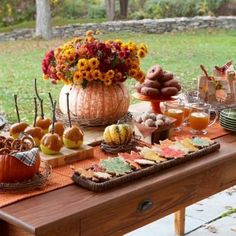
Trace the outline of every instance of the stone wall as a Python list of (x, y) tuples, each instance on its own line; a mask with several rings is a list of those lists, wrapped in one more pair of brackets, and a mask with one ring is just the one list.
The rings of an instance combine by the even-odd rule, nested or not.
[[(226, 16), (216, 17), (204, 16), (206, 17), (180, 18), (172, 18), (149, 20), (151, 19), (138, 20), (122, 21), (106, 22), (98, 24), (97, 23), (79, 24), (75, 24), (63, 26), (58, 26), (53, 28), (53, 37), (66, 38), (77, 36), (82, 34), (88, 30), (98, 30), (104, 33), (109, 32), (120, 32), (118, 31), (132, 32), (155, 33), (160, 34), (166, 32), (174, 32), (190, 30), (194, 29), (213, 28), (236, 29), (236, 16)], [(16, 30), (6, 33), (0, 33), (0, 41), (27, 39), (33, 38), (35, 33), (33, 29), (22, 29)]]

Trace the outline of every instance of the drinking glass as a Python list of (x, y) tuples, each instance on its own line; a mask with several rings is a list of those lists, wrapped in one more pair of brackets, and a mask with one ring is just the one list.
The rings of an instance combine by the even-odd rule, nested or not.
[(164, 102), (163, 105), (162, 110), (164, 114), (175, 119), (176, 119), (175, 125), (175, 129), (176, 131), (180, 131), (182, 130), (182, 126), (184, 119), (184, 107), (177, 101), (173, 101), (175, 102)]
[[(189, 124), (191, 128), (190, 132), (195, 135), (207, 134), (207, 128), (211, 126), (215, 123), (218, 118), (218, 113), (214, 110), (212, 108), (210, 104), (204, 103), (195, 103), (197, 104), (192, 104), (192, 111), (189, 117)], [(215, 115), (215, 117), (211, 122), (210, 119), (210, 114), (212, 111)]]

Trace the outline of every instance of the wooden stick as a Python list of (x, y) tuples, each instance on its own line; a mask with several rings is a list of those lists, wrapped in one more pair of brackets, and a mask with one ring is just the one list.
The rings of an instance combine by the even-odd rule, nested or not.
[(36, 125), (37, 113), (38, 112), (37, 105), (37, 99), (38, 98), (34, 97), (34, 109), (35, 113), (33, 127), (37, 126)]
[(210, 80), (211, 79), (206, 70), (204, 66), (202, 65), (200, 65), (201, 70), (203, 71), (208, 80)]
[(36, 95), (40, 103), (41, 114), (41, 118), (44, 119), (43, 103), (43, 100), (39, 95), (37, 88), (37, 80), (35, 77), (34, 82), (34, 86)]
[(49, 91), (48, 95), (49, 93), (49, 96), (51, 104), (52, 109), (53, 109), (54, 103), (53, 104), (53, 99), (51, 93)]
[(14, 96), (15, 106), (17, 117), (18, 123), (20, 123), (20, 118), (18, 106), (17, 101), (17, 95), (15, 94)]
[(54, 101), (52, 112), (52, 132), (50, 133), (54, 134), (55, 130), (55, 115), (56, 105), (56, 101)]
[(67, 99), (67, 109), (69, 124), (69, 126), (72, 127), (70, 114), (69, 103), (69, 93), (66, 93)]

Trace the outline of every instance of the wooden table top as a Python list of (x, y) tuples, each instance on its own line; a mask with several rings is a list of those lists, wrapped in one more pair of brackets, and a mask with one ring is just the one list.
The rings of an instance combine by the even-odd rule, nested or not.
[[(218, 139), (221, 144), (221, 149), (214, 153), (209, 154), (201, 158), (188, 162), (167, 170), (162, 171), (154, 175), (140, 179), (130, 183), (125, 184), (116, 189), (114, 189), (101, 193), (97, 193), (86, 190), (75, 185), (70, 186), (41, 195), (30, 198), (2, 208), (0, 210), (0, 219), (20, 227), (31, 233), (35, 233), (41, 229), (48, 227), (77, 216), (81, 219), (88, 216), (93, 212), (102, 208), (118, 202), (126, 201), (131, 195), (133, 199), (137, 196), (141, 196), (152, 189), (160, 189), (164, 186), (169, 186), (178, 181), (179, 182), (184, 179), (186, 179), (192, 175), (200, 173), (213, 168), (216, 166), (220, 166), (228, 161), (234, 161), (236, 164), (236, 136), (229, 134)], [(138, 109), (143, 108), (139, 103), (137, 106)], [(131, 108), (134, 109), (135, 105)]]

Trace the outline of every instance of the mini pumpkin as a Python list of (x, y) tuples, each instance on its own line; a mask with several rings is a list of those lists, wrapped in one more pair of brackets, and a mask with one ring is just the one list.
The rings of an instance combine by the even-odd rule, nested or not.
[(106, 127), (104, 132), (103, 135), (104, 142), (110, 145), (120, 145), (128, 143), (131, 140), (132, 136), (132, 128), (127, 124), (114, 124)]

